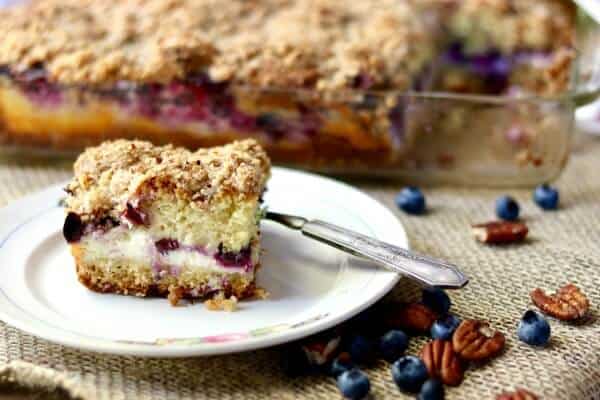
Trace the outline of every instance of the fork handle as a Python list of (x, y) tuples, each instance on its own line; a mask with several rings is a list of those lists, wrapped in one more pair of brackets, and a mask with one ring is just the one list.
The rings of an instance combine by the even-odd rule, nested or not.
[(468, 279), (455, 265), (439, 260), (418, 254), (362, 234), (319, 220), (312, 220), (304, 223), (301, 230), (304, 235), (325, 243), (343, 251), (362, 258), (374, 261), (390, 270), (412, 278), (428, 285), (441, 287), (450, 289), (463, 287), (468, 283)]

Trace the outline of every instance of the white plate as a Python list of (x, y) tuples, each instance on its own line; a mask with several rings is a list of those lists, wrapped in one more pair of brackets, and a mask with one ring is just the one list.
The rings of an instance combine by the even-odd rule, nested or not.
[[(174, 357), (215, 354), (244, 351), (291, 341), (333, 326), (351, 317), (373, 303), (389, 291), (399, 279), (399, 275), (380, 269), (269, 221), (262, 222), (262, 243), (264, 253), (257, 283), (271, 294), (267, 300), (242, 301), (238, 310), (232, 313), (207, 311), (201, 303), (172, 307), (165, 298), (140, 298), (91, 292), (77, 281), (74, 264), (61, 233), (65, 213), (59, 206), (63, 184), (22, 199), (0, 210), (0, 318), (11, 325), (45, 339), (68, 346), (100, 352), (147, 356)], [(403, 247), (407, 247), (406, 234), (398, 219), (381, 204), (350, 186), (315, 175), (275, 167), (264, 199), (271, 210), (322, 219), (367, 234)]]

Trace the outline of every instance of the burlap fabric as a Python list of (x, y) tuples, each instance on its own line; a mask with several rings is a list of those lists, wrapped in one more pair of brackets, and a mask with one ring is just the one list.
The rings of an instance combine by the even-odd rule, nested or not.
[[(396, 212), (406, 227), (414, 249), (450, 260), (461, 266), (471, 278), (471, 282), (464, 290), (452, 292), (453, 310), (461, 316), (488, 319), (507, 336), (507, 350), (501, 357), (485, 365), (469, 369), (463, 385), (448, 390), (447, 399), (492, 399), (500, 392), (517, 387), (526, 388), (546, 399), (600, 399), (600, 323), (599, 319), (600, 291), (597, 282), (600, 276), (600, 142), (589, 142), (579, 149), (557, 184), (561, 191), (562, 209), (557, 212), (543, 213), (531, 202), (531, 190), (509, 190), (523, 205), (523, 214), (530, 227), (530, 240), (524, 245), (501, 248), (486, 247), (474, 242), (468, 225), (493, 218), (493, 200), (503, 191), (448, 188), (433, 188), (426, 191), (431, 211), (426, 217), (412, 217)], [(100, 355), (62, 347), (31, 336), (0, 323), (0, 382), (6, 385), (14, 382), (39, 388), (59, 388), (73, 396), (88, 399), (186, 399), (197, 398), (220, 399), (313, 399), (340, 398), (332, 378), (314, 377), (290, 379), (283, 376), (278, 365), (278, 348), (226, 356), (169, 360)], [(522, 313), (531, 306), (527, 293), (534, 287), (552, 289), (567, 282), (573, 282), (581, 286), (592, 302), (592, 315), (583, 322), (569, 325), (550, 319), (553, 335), (551, 345), (543, 350), (530, 347), (516, 340), (516, 327)], [(13, 163), (0, 165), (0, 205), (70, 176), (68, 167)], [(392, 381), (388, 364), (382, 361), (367, 370), (375, 398), (403, 398)], [(393, 197), (401, 184), (374, 184), (358, 183), (359, 186), (394, 210)], [(417, 298), (419, 287), (404, 279), (390, 295), (405, 299)], [(412, 340), (409, 353), (417, 353), (423, 340)]]

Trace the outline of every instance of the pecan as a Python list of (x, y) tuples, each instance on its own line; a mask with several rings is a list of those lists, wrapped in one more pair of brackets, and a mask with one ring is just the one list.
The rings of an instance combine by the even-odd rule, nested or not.
[(495, 356), (501, 352), (505, 343), (505, 338), (503, 334), (497, 331), (493, 331), (486, 322), (475, 320), (464, 320), (458, 327), (453, 335), (452, 342), (454, 350), (462, 358), (466, 360), (477, 361), (487, 360)]
[(436, 313), (426, 306), (420, 303), (410, 303), (406, 304), (397, 305), (394, 307), (390, 305), (385, 314), (385, 323), (391, 328), (399, 328), (414, 333), (428, 333), (433, 323), (438, 317)]
[(462, 382), (464, 375), (464, 371), (462, 363), (457, 354), (454, 351), (451, 341), (436, 339), (426, 344), (421, 351), (420, 356), (427, 368), (430, 378), (436, 378), (441, 380), (445, 385), (456, 386)]
[(573, 284), (568, 284), (560, 288), (554, 295), (546, 295), (542, 289), (538, 288), (532, 291), (530, 295), (533, 302), (540, 310), (549, 315), (561, 320), (569, 321), (583, 317), (589, 309), (590, 305), (589, 301), (585, 295), (578, 287)]
[(537, 400), (537, 396), (530, 392), (526, 390), (522, 389), (518, 389), (514, 392), (506, 392), (501, 394), (496, 397), (496, 400)]
[(302, 348), (310, 364), (317, 365), (323, 365), (332, 360), (340, 344), (341, 340), (341, 336), (325, 337), (319, 335), (316, 337), (312, 338), (302, 345)]
[(487, 222), (489, 223), (477, 224), (472, 226), (472, 231), (476, 239), (483, 243), (492, 244), (503, 244), (519, 242), (523, 241), (526, 237), (528, 233), (528, 228), (525, 223), (521, 222), (499, 221)]

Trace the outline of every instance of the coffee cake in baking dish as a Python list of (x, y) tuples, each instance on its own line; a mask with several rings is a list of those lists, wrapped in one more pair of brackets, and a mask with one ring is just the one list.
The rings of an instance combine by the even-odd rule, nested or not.
[(424, 118), (402, 94), (429, 90), (506, 96), (557, 95), (568, 89), (574, 56), (575, 8), (569, 0), (165, 0), (38, 0), (0, 12), (0, 142), (73, 151), (116, 138), (145, 139), (157, 144), (171, 143), (191, 148), (208, 147), (250, 137), (260, 142), (274, 161), (316, 167), (401, 165), (410, 153)]

